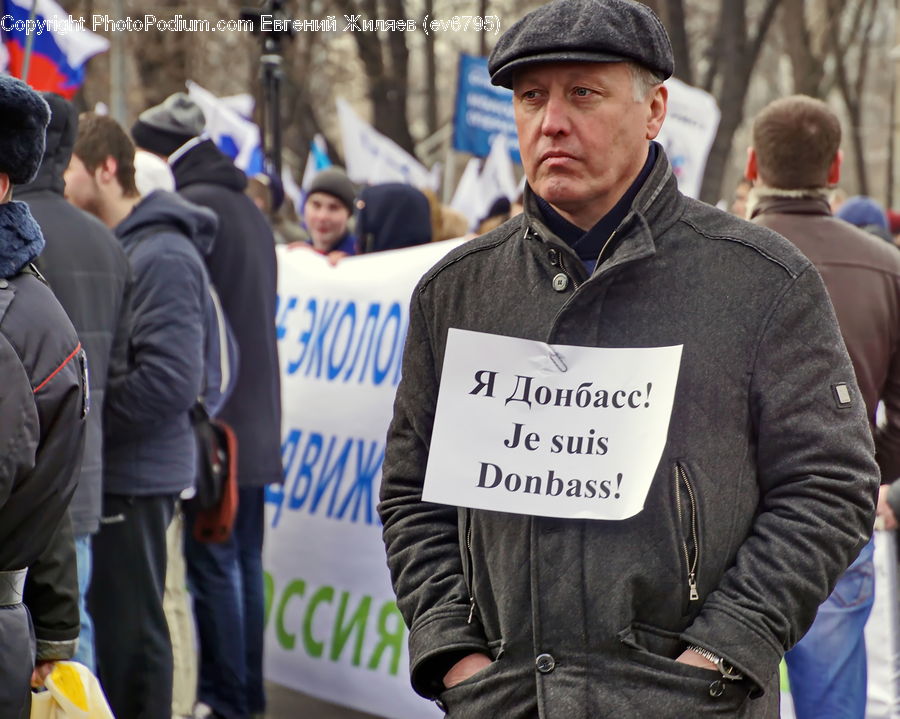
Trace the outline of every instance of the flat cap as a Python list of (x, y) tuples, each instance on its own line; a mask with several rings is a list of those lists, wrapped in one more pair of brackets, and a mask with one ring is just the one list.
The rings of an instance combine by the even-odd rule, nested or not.
[(488, 66), (493, 84), (511, 88), (514, 71), (528, 64), (550, 62), (636, 62), (657, 74), (663, 79), (670, 77), (674, 70), (673, 52), (667, 32), (657, 15), (644, 4), (630, 0), (555, 0), (533, 11), (511, 26), (499, 39), (490, 56)]
[(8, 175), (13, 185), (22, 185), (31, 181), (39, 169), (45, 149), (46, 129), (50, 119), (50, 110), (46, 101), (36, 92), (22, 81), (11, 76), (0, 73), (0, 171)]

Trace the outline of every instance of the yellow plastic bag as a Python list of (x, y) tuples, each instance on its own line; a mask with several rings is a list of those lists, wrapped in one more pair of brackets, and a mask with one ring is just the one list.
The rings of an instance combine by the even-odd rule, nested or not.
[(68, 661), (61, 661), (56, 663), (45, 683), (47, 691), (33, 694), (30, 719), (115, 719), (109, 707), (98, 681), (88, 668), (79, 663)]

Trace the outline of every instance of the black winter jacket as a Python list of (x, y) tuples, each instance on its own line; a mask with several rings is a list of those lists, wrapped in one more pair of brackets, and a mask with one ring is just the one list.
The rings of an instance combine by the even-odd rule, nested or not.
[[(45, 282), (35, 274), (23, 271), (44, 245), (39, 229), (23, 202), (0, 203), (0, 374), (4, 385), (0, 397), (0, 572), (30, 567), (45, 553), (58, 532), (75, 488), (84, 440), (87, 399), (84, 389), (86, 361), (73, 326)], [(78, 635), (77, 583), (74, 587), (74, 546), (70, 535), (58, 542), (63, 562), (71, 569), (61, 576), (50, 603), (44, 603), (45, 595), (38, 591), (34, 628), (51, 627), (49, 638), (72, 640)], [(31, 630), (26, 612), (4, 609), (0, 614), (0, 685), (9, 690), (8, 681), (19, 671), (30, 666), (32, 646), (26, 640)], [(10, 691), (0, 691), (0, 716), (17, 716), (17, 708), (3, 704)]]
[(46, 244), (36, 263), (75, 327), (88, 359), (91, 402), (94, 409), (88, 417), (85, 447), (76, 491), (69, 509), (74, 535), (92, 534), (99, 528), (103, 471), (102, 420), (107, 378), (111, 361), (120, 365), (125, 361), (129, 328), (128, 301), (127, 293), (130, 289), (130, 272), (127, 259), (112, 232), (93, 216), (75, 207), (65, 199), (63, 174), (70, 160), (77, 128), (77, 116), (73, 106), (58, 96), (45, 94), (51, 109), (51, 121), (47, 131), (46, 150), (38, 175), (30, 184), (15, 188), (15, 197), (27, 204), (41, 228)]
[[(410, 663), (414, 688), (425, 696), (440, 697), (454, 718), (495, 717), (552, 719), (730, 717), (775, 719), (779, 714), (779, 660), (810, 626), (820, 604), (871, 535), (879, 476), (864, 406), (823, 282), (810, 262), (783, 237), (682, 196), (663, 152), (616, 231), (622, 240), (589, 277), (576, 254), (546, 228), (528, 191), (525, 214), (452, 252), (424, 277), (413, 293), (402, 375), (387, 444), (379, 509), (399, 608), (410, 627)], [(563, 345), (602, 347), (684, 347), (666, 445), (641, 512), (625, 521), (565, 520), (431, 504), (421, 499), (448, 330), (452, 327)], [(723, 682), (717, 673), (674, 661), (692, 643), (724, 658), (746, 677), (740, 682)], [(470, 652), (488, 653), (496, 661), (458, 686), (443, 691), (441, 680), (449, 659)], [(460, 482), (472, 476), (472, 467), (459, 466)], [(843, 383), (850, 394), (848, 403), (835, 388)]]
[(273, 235), (263, 215), (244, 192), (247, 182), (245, 175), (208, 139), (192, 146), (179, 156), (170, 159), (178, 193), (194, 203), (212, 209), (219, 218), (219, 226), (212, 252), (206, 257), (211, 281), (219, 294), (225, 314), (236, 338), (240, 353), (238, 377), (233, 393), (218, 415), (235, 429), (238, 440), (238, 481), (241, 486), (258, 486), (283, 482), (280, 448), (281, 417), (280, 378), (275, 331), (275, 317), (277, 272)]

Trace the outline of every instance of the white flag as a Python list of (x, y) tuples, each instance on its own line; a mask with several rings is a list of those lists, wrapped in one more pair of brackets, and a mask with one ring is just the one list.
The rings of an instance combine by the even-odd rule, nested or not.
[(337, 98), (337, 107), (347, 173), (351, 180), (358, 183), (376, 184), (390, 182), (402, 182), (421, 188), (437, 189), (431, 173), (415, 158), (360, 118), (345, 100)]

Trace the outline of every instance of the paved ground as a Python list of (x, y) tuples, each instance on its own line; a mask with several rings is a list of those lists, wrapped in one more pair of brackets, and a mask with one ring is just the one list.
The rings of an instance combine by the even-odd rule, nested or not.
[(382, 719), (373, 715), (334, 705), (290, 690), (275, 684), (267, 682), (266, 686), (268, 706), (265, 719)]

